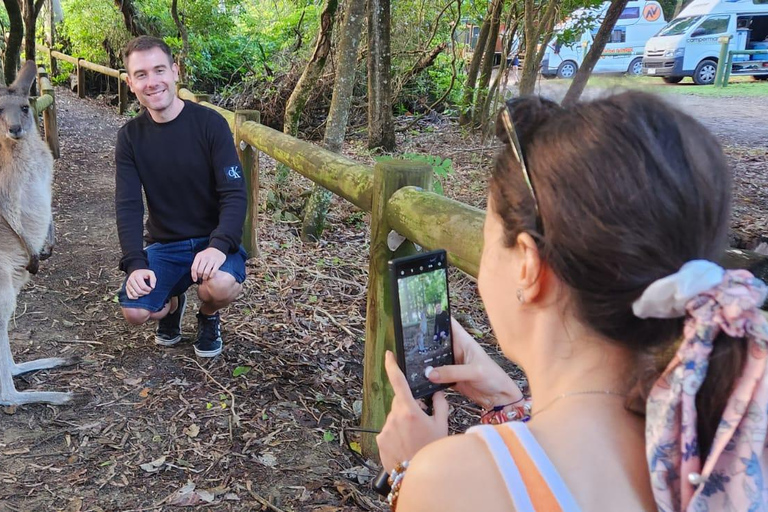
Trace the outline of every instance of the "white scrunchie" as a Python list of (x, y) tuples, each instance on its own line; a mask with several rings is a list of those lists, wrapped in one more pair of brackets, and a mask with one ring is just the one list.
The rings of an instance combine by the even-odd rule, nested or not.
[(685, 316), (685, 305), (696, 296), (720, 284), (723, 279), (725, 270), (715, 263), (705, 260), (693, 260), (683, 265), (679, 271), (669, 276), (653, 282), (633, 304), (633, 313), (640, 318), (673, 318)]

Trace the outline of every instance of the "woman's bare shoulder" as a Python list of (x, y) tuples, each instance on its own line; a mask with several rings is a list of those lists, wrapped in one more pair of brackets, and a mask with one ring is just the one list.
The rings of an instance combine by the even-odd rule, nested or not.
[(502, 479), (496, 468), (492, 456), (480, 436), (468, 434), (446, 437), (427, 446), (418, 452), (411, 462), (401, 488), (397, 511), (404, 512), (429, 511), (440, 510), (446, 512), (477, 509), (514, 511)]

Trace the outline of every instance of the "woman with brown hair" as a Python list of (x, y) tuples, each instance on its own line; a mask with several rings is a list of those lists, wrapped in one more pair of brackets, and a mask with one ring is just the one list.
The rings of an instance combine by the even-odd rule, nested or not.
[(455, 389), (487, 409), (480, 423), (465, 435), (447, 436), (448, 405), (441, 392), (434, 396), (434, 416), (427, 416), (413, 398), (392, 354), (385, 361), (396, 398), (378, 441), (383, 465), (391, 476), (390, 502), (401, 512), (428, 510), (453, 511), (676, 511), (768, 511), (766, 432), (768, 425), (768, 324), (758, 309), (766, 297), (766, 286), (746, 271), (726, 271), (715, 264), (726, 247), (731, 197), (731, 176), (719, 143), (699, 122), (649, 94), (629, 92), (566, 109), (540, 98), (515, 99), (500, 112), (496, 133), (504, 143), (491, 178), (478, 287), (503, 354), (525, 370), (532, 398), (525, 400), (517, 386), (458, 324), (452, 323), (457, 365), (437, 368), (427, 376), (434, 382), (455, 383)]

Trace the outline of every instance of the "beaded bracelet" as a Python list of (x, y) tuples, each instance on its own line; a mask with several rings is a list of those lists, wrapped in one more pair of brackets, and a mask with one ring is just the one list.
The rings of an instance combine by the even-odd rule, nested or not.
[(405, 460), (397, 464), (388, 479), (391, 490), (387, 497), (387, 501), (392, 511), (395, 512), (400, 489), (404, 475), (409, 465), (409, 461)]
[[(507, 404), (495, 406), (489, 410), (485, 411), (481, 416), (480, 421), (481, 424), (489, 424), (494, 425), (516, 420), (522, 420), (526, 418), (530, 415), (531, 407), (531, 401), (521, 398), (513, 402)], [(505, 410), (511, 406), (511, 409)]]

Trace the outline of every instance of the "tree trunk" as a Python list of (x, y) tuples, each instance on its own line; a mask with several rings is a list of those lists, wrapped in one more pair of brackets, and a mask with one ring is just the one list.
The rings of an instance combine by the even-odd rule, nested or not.
[(667, 18), (670, 19), (670, 20), (676, 18), (679, 14), (682, 9), (683, 9), (685, 2), (685, 0), (677, 0), (676, 3), (674, 12), (671, 18)]
[[(25, 60), (31, 60), (35, 61), (36, 51), (35, 43), (36, 29), (36, 20), (41, 10), (45, 0), (18, 0), (21, 4), (24, 25), (25, 29), (24, 40), (24, 48)], [(36, 94), (34, 85), (31, 93)]]
[(368, 145), (369, 149), (380, 148), (389, 151), (394, 150), (396, 144), (392, 111), (391, 58), (391, 23), (390, 0), (368, 0)]
[[(337, 153), (341, 151), (346, 132), (356, 75), (357, 55), (360, 43), (363, 24), (365, 18), (366, 0), (348, 0), (347, 10), (341, 30), (341, 38), (337, 49), (338, 59), (333, 93), (326, 126), (323, 144), (326, 149)], [(305, 241), (314, 241), (319, 240), (323, 230), (326, 216), (333, 194), (321, 186), (316, 184), (305, 208), (301, 237)]]
[(293, 91), (287, 103), (284, 118), (283, 132), (294, 136), (298, 133), (299, 119), (311, 92), (321, 74), (331, 49), (332, 35), (335, 14), (338, 6), (338, 0), (326, 0), (325, 6), (320, 17), (320, 25), (317, 42), (312, 56), (306, 66)]
[(130, 34), (134, 37), (147, 34), (146, 30), (137, 19), (137, 13), (132, 0), (114, 0), (116, 7), (120, 10), (123, 17), (126, 28)]
[(186, 60), (189, 54), (189, 43), (188, 32), (178, 13), (178, 8), (177, 6), (178, 0), (172, 0), (171, 12), (175, 24), (182, 40), (182, 48), (177, 56), (179, 71), (179, 78), (182, 83), (187, 83), (186, 68)]
[(459, 125), (466, 125), (470, 123), (472, 119), (472, 106), (474, 102), (475, 88), (487, 40), (491, 25), (492, 14), (494, 10), (494, 6), (490, 4), (488, 15), (482, 24), (477, 43), (473, 53), (468, 72), (461, 104), (461, 113), (459, 119)]
[(482, 122), (483, 109), (487, 96), (495, 58), (495, 50), (499, 34), (501, 17), (504, 5), (503, 0), (495, 0), (494, 7), (491, 17), (491, 21), (488, 39), (487, 38), (481, 70), (480, 79), (477, 88), (477, 93), (473, 107), (473, 114), (472, 118), (474, 126), (480, 126)]
[(434, 49), (428, 51), (424, 50), (425, 54), (413, 65), (413, 67), (403, 74), (399, 79), (396, 89), (392, 94), (393, 98), (397, 98), (405, 85), (412, 79), (434, 64), (435, 61), (442, 52), (446, 49), (448, 45), (446, 42), (439, 43)]
[(24, 32), (24, 22), (20, 5), (16, 0), (3, 0), (10, 22), (10, 27), (8, 41), (5, 56), (5, 75), (6, 83), (11, 84), (15, 79), (19, 64)]
[[(339, 0), (326, 0), (323, 10), (320, 15), (319, 30), (316, 45), (313, 53), (286, 104), (284, 118), (283, 133), (293, 136), (297, 136), (300, 118), (309, 97), (317, 81), (320, 77), (331, 48), (334, 20)], [(285, 165), (278, 165), (276, 173), (277, 185), (280, 186), (287, 178), (289, 171)]]
[[(535, 83), (540, 65), (552, 34), (558, 8), (563, 0), (549, 0), (543, 15), (535, 16), (540, 13), (541, 6), (537, 12), (534, 0), (525, 0), (524, 7), (524, 30), (526, 50), (519, 90), (521, 96), (532, 94), (535, 88)], [(536, 50), (539, 43), (541, 43), (539, 51)]]
[(584, 58), (562, 102), (562, 106), (570, 106), (574, 104), (578, 101), (586, 86), (589, 78), (607, 43), (610, 37), (615, 25), (626, 6), (628, 0), (613, 0), (610, 5), (590, 48)]

